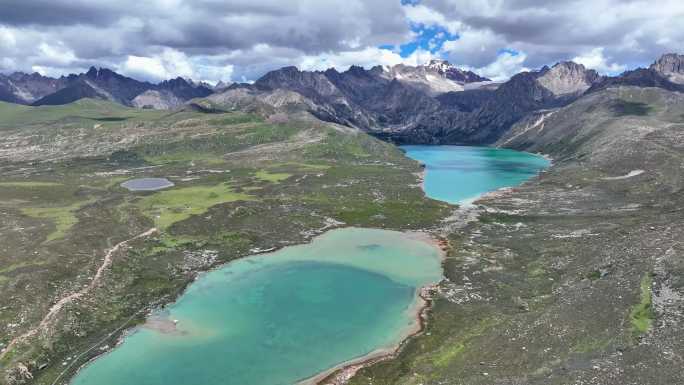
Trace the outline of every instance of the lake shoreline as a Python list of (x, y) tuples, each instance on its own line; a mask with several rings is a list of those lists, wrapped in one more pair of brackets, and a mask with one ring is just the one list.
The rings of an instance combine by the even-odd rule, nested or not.
[(299, 381), (296, 385), (342, 385), (347, 383), (359, 370), (383, 361), (395, 358), (402, 350), (411, 339), (420, 335), (425, 331), (430, 311), (431, 311), (433, 302), (432, 295), (437, 289), (438, 283), (436, 284), (423, 287), (418, 290), (418, 302), (414, 312), (417, 323), (413, 328), (409, 329), (407, 334), (401, 338), (397, 344), (391, 347), (376, 350), (366, 355), (350, 360), (309, 378)]
[[(412, 310), (416, 323), (412, 328), (408, 329), (395, 345), (373, 351), (363, 356), (352, 359), (337, 365), (316, 375), (299, 381), (296, 385), (342, 385), (347, 383), (359, 370), (383, 361), (395, 358), (412, 339), (422, 334), (426, 329), (429, 316), (433, 303), (433, 296), (442, 281), (422, 287), (417, 290), (417, 302)], [(449, 247), (448, 241), (431, 233), (420, 231), (401, 232), (410, 238), (422, 241), (430, 244), (438, 249), (442, 267), (446, 258)]]
[[(462, 207), (473, 206), (475, 201), (481, 198), (483, 192), (494, 191), (502, 188), (515, 187), (526, 182), (554, 164), (552, 159), (548, 154), (519, 151), (507, 148), (486, 146), (446, 145), (405, 145), (400, 146), (406, 157), (418, 163), (420, 170), (414, 173), (419, 181), (419, 185), (427, 198)], [(511, 169), (505, 168), (504, 164), (514, 165)], [(454, 151), (444, 151), (445, 147)], [(458, 188), (458, 186), (467, 186), (467, 188)], [(488, 168), (491, 170), (481, 171)]]
[[(432, 295), (440, 283), (421, 288), (419, 292), (419, 296), (421, 303), (416, 312), (416, 316), (418, 323), (417, 327), (410, 333), (395, 347), (373, 352), (330, 369), (314, 377), (301, 381), (296, 385), (345, 385), (360, 369), (388, 360), (396, 358), (411, 339), (422, 334), (426, 329), (429, 315), (432, 309), (433, 301)], [(470, 209), (476, 207), (475, 202), (486, 197), (495, 197), (511, 192), (516, 186), (507, 186), (491, 191), (479, 194), (456, 203), (446, 202), (457, 209)], [(421, 170), (414, 174), (419, 178), (419, 185), (425, 196), (431, 199), (436, 199), (429, 196), (426, 190), (426, 181), (428, 166), (425, 162), (412, 157), (404, 150), (406, 156), (420, 164)], [(444, 259), (449, 246), (446, 240), (430, 234), (424, 234), (429, 239), (423, 239), (438, 247)], [(541, 157), (549, 162), (547, 169), (553, 165), (553, 159), (547, 154), (532, 154)], [(539, 177), (539, 172), (535, 177), (530, 179), (535, 179)], [(522, 183), (530, 182), (527, 180)]]
[[(142, 329), (149, 329), (163, 333), (175, 334), (179, 333), (173, 320), (167, 320), (160, 317), (153, 317), (156, 313), (179, 300), (186, 292), (190, 285), (198, 281), (203, 276), (217, 270), (224, 268), (231, 263), (248, 258), (273, 254), (285, 248), (310, 244), (317, 238), (331, 231), (351, 228), (363, 229), (361, 227), (343, 224), (335, 226), (331, 226), (300, 243), (279, 246), (254, 253), (212, 266), (206, 270), (200, 271), (179, 290), (176, 295), (144, 308), (137, 313), (144, 313), (143, 321), (127, 326), (132, 320), (131, 318), (121, 326), (114, 343), (94, 346), (92, 350), (97, 349), (97, 353), (78, 366), (67, 378), (69, 384), (76, 378), (81, 371), (96, 361), (103, 358), (123, 343), (129, 337)], [(400, 337), (398, 343), (388, 348), (378, 349), (368, 354), (339, 364), (330, 369), (297, 383), (305, 385), (315, 385), (334, 374), (341, 371), (348, 371), (352, 368), (358, 366), (354, 373), (361, 368), (395, 356), (411, 338), (422, 333), (431, 305), (431, 299), (425, 293), (436, 288), (439, 282), (426, 286), (417, 290), (417, 301), (411, 310), (417, 320), (417, 324)], [(426, 230), (411, 230), (407, 231), (381, 228), (368, 228), (375, 230), (395, 231), (410, 239), (418, 240), (429, 244), (437, 249), (441, 266), (446, 258), (447, 242)]]

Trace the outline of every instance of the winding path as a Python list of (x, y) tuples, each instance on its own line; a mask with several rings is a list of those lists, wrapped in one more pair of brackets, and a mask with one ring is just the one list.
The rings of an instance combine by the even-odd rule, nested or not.
[(105, 255), (102, 265), (99, 267), (90, 284), (79, 291), (66, 296), (62, 298), (53, 305), (38, 326), (15, 338), (10, 342), (0, 354), (0, 359), (4, 357), (15, 345), (24, 340), (35, 335), (42, 330), (47, 330), (54, 318), (61, 310), (64, 306), (85, 295), (97, 285), (103, 276), (106, 269), (111, 265), (113, 256), (115, 253), (124, 247), (130, 242), (146, 237), (158, 232), (158, 228), (152, 228), (131, 238), (118, 243), (113, 247), (109, 249)]

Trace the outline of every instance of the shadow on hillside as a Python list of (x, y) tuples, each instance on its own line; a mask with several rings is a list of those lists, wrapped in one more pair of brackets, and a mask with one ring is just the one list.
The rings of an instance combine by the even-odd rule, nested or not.
[(649, 105), (645, 103), (637, 102), (630, 102), (622, 100), (618, 100), (613, 104), (612, 109), (616, 116), (645, 116), (652, 112), (653, 108)]

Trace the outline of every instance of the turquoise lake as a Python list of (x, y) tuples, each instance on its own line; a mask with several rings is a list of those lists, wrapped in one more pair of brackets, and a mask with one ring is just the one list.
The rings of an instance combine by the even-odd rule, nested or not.
[(417, 288), (438, 282), (442, 277), (440, 251), (432, 243), (398, 232), (369, 229), (345, 228), (328, 232), (308, 244), (284, 248), (279, 251), (238, 260), (202, 276), (172, 305), (154, 315), (151, 320), (167, 325), (177, 319), (175, 329), (140, 327), (125, 339), (124, 343), (84, 368), (71, 382), (75, 385), (231, 384), (240, 385), (289, 385), (310, 377), (344, 362), (395, 345), (417, 327), (416, 311), (419, 306)]
[(468, 203), (484, 193), (504, 187), (516, 186), (536, 175), (542, 170), (548, 167), (550, 162), (542, 156), (513, 150), (484, 147), (452, 146), (408, 145), (402, 147), (408, 156), (425, 164), (426, 168), (424, 187), (426, 194), (435, 199), (458, 204)]
[[(235, 261), (199, 277), (176, 302), (152, 315), (147, 324), (132, 331), (118, 347), (83, 368), (72, 381), (71, 385), (182, 385), (191, 384), (214, 385), (291, 385), (366, 355), (390, 349), (418, 327), (416, 312), (420, 307), (419, 288), (439, 282), (442, 276), (440, 250), (423, 236), (376, 229), (345, 228), (330, 231), (316, 238), (309, 244), (288, 247), (273, 253), (253, 256)], [(548, 166), (549, 162), (540, 156), (508, 150), (454, 146), (403, 146), (409, 156), (426, 164), (425, 191), (432, 198), (454, 203), (463, 203), (489, 191), (520, 184)]]

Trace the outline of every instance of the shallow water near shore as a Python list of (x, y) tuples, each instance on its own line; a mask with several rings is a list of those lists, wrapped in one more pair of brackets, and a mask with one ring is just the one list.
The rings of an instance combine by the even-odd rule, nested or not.
[(172, 324), (176, 320), (175, 327), (141, 327), (126, 338), (123, 344), (84, 368), (72, 381), (73, 385), (92, 384), (240, 384), (271, 385), (292, 384), (345, 362), (384, 348), (391, 348), (417, 328), (418, 288), (438, 282), (442, 277), (440, 249), (430, 242), (398, 232), (370, 229), (348, 228), (329, 231), (309, 244), (289, 247), (276, 252), (238, 260), (202, 276), (172, 305), (154, 316), (157, 326), (160, 319)]
[(451, 203), (460, 204), (469, 203), (484, 193), (496, 190), (500, 188), (516, 186), (533, 177), (550, 165), (550, 161), (539, 155), (505, 149), (485, 147), (455, 146), (407, 145), (402, 147), (408, 156), (425, 164), (424, 191), (429, 197)]

